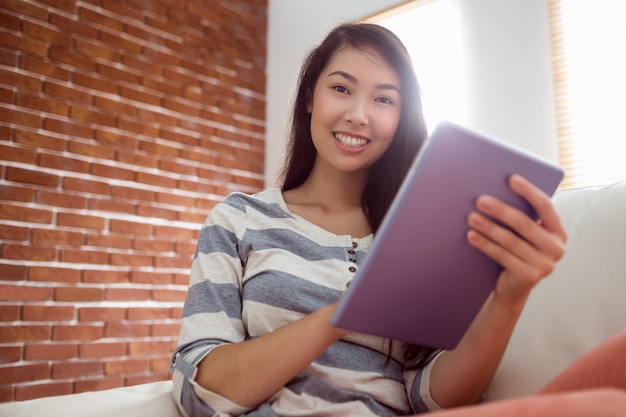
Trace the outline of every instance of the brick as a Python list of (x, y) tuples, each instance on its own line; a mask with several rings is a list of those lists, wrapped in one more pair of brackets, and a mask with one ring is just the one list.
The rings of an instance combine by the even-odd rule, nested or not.
[(133, 245), (136, 250), (142, 251), (165, 252), (170, 252), (174, 250), (174, 242), (169, 240), (157, 239), (151, 239), (136, 238)]
[(29, 285), (13, 285), (9, 284), (5, 285), (0, 284), (0, 300), (32, 301), (42, 301), (51, 299), (52, 292), (52, 288)]
[(64, 156), (41, 153), (39, 156), (39, 166), (77, 173), (87, 173), (89, 169), (89, 163), (84, 160)]
[(120, 376), (115, 376), (113, 377), (105, 377), (95, 378), (81, 379), (74, 382), (74, 392), (76, 393), (97, 391), (104, 390), (121, 387), (123, 386), (123, 378)]
[(0, 321), (4, 322), (17, 321), (20, 317), (20, 306), (16, 305), (4, 305), (0, 304)]
[(128, 358), (130, 359), (112, 360), (104, 360), (104, 371), (105, 375), (115, 375), (139, 373), (144, 373), (150, 371), (149, 360), (146, 358)]
[(2, 403), (14, 401), (14, 392), (15, 390), (13, 385), (0, 385), (0, 403)]
[(89, 246), (96, 246), (105, 248), (126, 249), (130, 249), (132, 246), (132, 239), (127, 236), (96, 234), (88, 234), (87, 237), (86, 244)]
[(150, 368), (152, 372), (157, 373), (161, 373), (165, 374), (169, 373), (171, 361), (171, 352), (174, 350), (170, 350), (164, 353), (170, 353), (170, 354), (165, 354), (159, 357), (150, 357)]
[[(100, 128), (95, 131), (94, 136), (97, 141), (107, 144), (125, 148), (136, 149), (140, 140), (132, 136), (127, 135), (120, 131), (114, 130), (106, 130), (106, 128)], [(128, 162), (134, 165), (136, 165), (137, 160), (134, 159), (135, 155), (133, 152), (124, 153), (126, 160), (119, 160), (122, 162)], [(137, 164), (145, 166), (152, 167), (156, 166), (156, 162), (152, 161), (157, 159), (155, 158), (150, 158), (151, 163), (145, 164)], [(117, 159), (119, 159), (120, 150), (117, 151), (118, 156)], [(139, 160), (142, 158), (139, 155)]]
[(141, 135), (148, 137), (159, 137), (160, 128), (153, 123), (147, 123), (143, 121), (139, 121), (135, 119), (130, 119), (125, 116), (120, 114), (117, 127), (122, 130)]
[(193, 207), (195, 200), (193, 197), (184, 196), (175, 194), (167, 193), (163, 193), (159, 192), (156, 196), (156, 202), (187, 207)]
[[(7, 70), (0, 68), (0, 79), (6, 84), (16, 88), (21, 88), (32, 91), (41, 91), (41, 82), (40, 78), (24, 74), (11, 70)], [(24, 125), (24, 122), (29, 121), (25, 126), (34, 126), (33, 120), (35, 121), (42, 120), (39, 116), (31, 114), (23, 114), (20, 112), (11, 111), (5, 108), (0, 114), (1, 120), (11, 121), (15, 117), (19, 117), (20, 124)], [(46, 45), (26, 39), (14, 37), (13, 39), (17, 42), (26, 46), (38, 43), (41, 48), (40, 52), (46, 53)], [(3, 40), (9, 38), (4, 38), (0, 36), (0, 42)]]
[[(172, 289), (154, 289), (153, 292), (152, 299), (156, 301), (173, 301), (184, 302), (187, 294), (187, 289), (182, 290)], [(187, 264), (189, 267), (192, 263), (188, 260)]]
[(169, 342), (165, 341), (137, 341), (133, 342), (129, 342), (129, 354), (132, 356), (143, 356), (159, 354), (159, 353), (166, 354), (171, 353), (170, 348)]
[(82, 209), (86, 208), (87, 204), (87, 200), (84, 196), (72, 195), (68, 193), (61, 193), (45, 191), (39, 191), (37, 194), (37, 201), (41, 204), (49, 206), (69, 208), (76, 209)]
[[(162, 73), (162, 69), (163, 65), (160, 61), (152, 59), (146, 59), (146, 57), (138, 55), (136, 56), (125, 54), (122, 58), (122, 64), (128, 67), (136, 69), (141, 71), (144, 75), (144, 85), (149, 88), (154, 89), (161, 91), (161, 90), (152, 86), (145, 84), (146, 78), (153, 79), (149, 75), (160, 77)], [(171, 92), (164, 91), (169, 94)]]
[(134, 214), (134, 204), (117, 200), (113, 200), (97, 198), (91, 198), (89, 201), (89, 209), (91, 210), (113, 212), (123, 213), (130, 214)]
[(22, 222), (33, 223), (48, 224), (52, 223), (53, 215), (52, 211), (50, 210), (39, 209), (28, 207), (5, 204), (0, 204), (0, 219), (11, 220)]
[[(176, 96), (180, 96), (181, 86), (177, 83), (172, 83), (167, 80), (163, 78), (154, 78), (150, 76), (144, 72), (144, 76), (142, 79), (142, 85), (149, 90), (154, 90), (159, 91), (165, 95)], [(158, 70), (161, 70), (160, 66)]]
[(25, 352), (24, 356), (26, 361), (47, 360), (67, 359), (76, 358), (79, 344), (75, 343), (30, 343), (25, 346)]
[(28, 164), (35, 164), (37, 159), (37, 154), (35, 150), (12, 146), (8, 146), (0, 145), (0, 153), (2, 156), (2, 160), (7, 161), (13, 161), (22, 162)]
[(38, 112), (28, 111), (24, 111), (16, 109), (10, 108), (2, 108), (0, 112), (0, 121), (33, 128), (39, 128), (41, 125), (42, 117)]
[(10, 367), (0, 367), (0, 381), (6, 384), (39, 380), (44, 379), (48, 379), (50, 374), (50, 369), (48, 364), (42, 364), (34, 364), (18, 365)]
[(189, 240), (193, 239), (196, 232), (195, 230), (185, 229), (176, 227), (166, 226), (155, 226), (155, 235), (167, 237), (171, 239), (182, 240)]
[(48, 54), (51, 61), (58, 62), (68, 65), (74, 68), (81, 69), (90, 72), (96, 72), (97, 62), (91, 57), (76, 53), (69, 49), (53, 45), (50, 45)]
[[(91, 94), (70, 84), (63, 83), (52, 80), (46, 80), (43, 84), (42, 91), (50, 96), (59, 97), (66, 100), (69, 100), (75, 103), (81, 103), (86, 104), (91, 102)], [(58, 132), (76, 135), (76, 133), (81, 132), (81, 130), (72, 131), (62, 130), (59, 128), (53, 126), (71, 125), (75, 122), (65, 122), (58, 119), (54, 125), (46, 124), (46, 128)], [(83, 134), (78, 136), (88, 137)], [(71, 64), (75, 64), (74, 59)], [(53, 47), (50, 51), (54, 51)]]
[[(38, 341), (47, 340), (50, 338), (51, 330), (50, 326), (46, 325), (26, 325), (14, 326), (16, 325), (6, 326), (1, 325), (0, 328), (0, 343), (20, 343)], [(4, 380), (1, 377), (0, 380)]]
[(153, 256), (149, 255), (130, 254), (113, 253), (111, 256), (111, 265), (120, 266), (130, 266), (134, 267), (149, 266), (153, 266)]
[(83, 273), (83, 281), (86, 283), (123, 283), (128, 281), (129, 271), (99, 270), (84, 270)]
[(22, 357), (22, 346), (9, 345), (9, 346), (5, 345), (0, 348), (0, 364), (8, 364), (20, 361)]
[(146, 89), (132, 88), (120, 86), (120, 95), (125, 98), (156, 106), (159, 106), (161, 103), (161, 96), (157, 95)]
[(171, 220), (176, 220), (178, 213), (176, 210), (169, 209), (155, 206), (151, 205), (138, 204), (136, 212), (139, 216), (149, 218), (161, 218)]
[(32, 232), (32, 242), (39, 244), (58, 244), (81, 245), (83, 241), (83, 237), (82, 233), (55, 229), (34, 229)]
[(86, 215), (71, 213), (65, 213), (61, 212), (57, 214), (57, 224), (60, 226), (76, 227), (77, 228), (95, 230), (104, 230), (106, 222), (104, 218), (98, 216)]
[(16, 265), (10, 264), (0, 263), (0, 280), (7, 281), (15, 281), (24, 280), (26, 276), (27, 268), (25, 265)]
[(154, 307), (144, 308), (137, 308), (133, 307), (128, 309), (128, 320), (144, 320), (167, 319), (169, 314), (169, 313), (167, 308)]
[(43, 267), (31, 266), (28, 270), (28, 280), (40, 282), (42, 281), (49, 282), (80, 282), (81, 271), (77, 269), (54, 267)]
[(109, 263), (109, 254), (105, 252), (91, 251), (87, 250), (75, 249), (60, 249), (60, 262), (67, 262), (83, 264), (96, 264), (105, 265)]
[(187, 269), (191, 267), (192, 257), (187, 258), (178, 256), (159, 256), (155, 258), (155, 262), (154, 266), (158, 268), (172, 268)]
[(73, 105), (70, 109), (69, 114), (71, 118), (76, 119), (83, 122), (92, 123), (102, 125), (111, 126), (115, 126), (116, 122), (115, 116), (94, 109), (86, 108), (77, 105)]
[(44, 119), (44, 129), (54, 132), (70, 136), (73, 138), (91, 138), (94, 136), (94, 132), (92, 128), (85, 124), (82, 124), (75, 121), (67, 121), (55, 119), (48, 117)]
[(97, 24), (103, 26), (113, 29), (114, 32), (120, 32), (123, 30), (124, 26), (123, 22), (119, 18), (117, 19), (107, 14), (99, 13), (97, 11), (90, 8), (83, 7), (79, 7), (78, 12), (79, 18), (83, 21), (89, 21)]
[(128, 337), (135, 338), (148, 337), (150, 333), (150, 326), (147, 324), (136, 323), (118, 322), (110, 322), (105, 325), (105, 337), (109, 337), (120, 338)]
[(103, 335), (103, 325), (95, 325), (75, 324), (73, 325), (55, 325), (53, 328), (53, 340), (76, 340), (83, 341), (100, 339)]
[(4, 244), (2, 247), (2, 257), (8, 259), (30, 261), (38, 261), (42, 262), (47, 261), (55, 261), (57, 257), (55, 248), (42, 246), (11, 244)]
[(106, 288), (105, 299), (111, 301), (144, 301), (150, 299), (151, 292), (149, 289), (129, 288)]
[(6, 179), (17, 182), (51, 187), (57, 187), (60, 182), (60, 177), (57, 175), (47, 173), (36, 170), (27, 169), (12, 167), (7, 167), (6, 172)]
[(120, 60), (120, 56), (117, 50), (104, 45), (98, 41), (95, 41), (83, 39), (74, 39), (74, 45), (75, 49), (80, 53), (86, 56), (110, 61), (114, 62), (118, 62)]
[(41, 383), (18, 386), (16, 388), (15, 401), (25, 401), (45, 397), (63, 395), (67, 395), (73, 393), (71, 382), (44, 382), (46, 383)]
[[(134, 170), (127, 169), (115, 166), (108, 165), (97, 163), (91, 163), (91, 173), (96, 176), (132, 181), (134, 180), (135, 173)], [(110, 158), (111, 160), (114, 158)]]
[(27, 321), (69, 321), (75, 319), (75, 309), (71, 306), (39, 305), (35, 305), (27, 304), (22, 307), (22, 320)]
[(77, 178), (71, 177), (67, 177), (63, 179), (63, 188), (68, 190), (79, 191), (98, 194), (106, 195), (110, 194), (110, 186), (108, 183)]
[(153, 234), (154, 228), (151, 224), (145, 223), (140, 223), (122, 220), (111, 219), (110, 224), (110, 231), (113, 232), (141, 235), (147, 235), (149, 236)]
[[(131, 70), (125, 67), (108, 65), (99, 63), (97, 71), (104, 76), (113, 79), (126, 83), (140, 85), (142, 77), (140, 72)], [(120, 111), (124, 109), (135, 111), (135, 107), (124, 103), (119, 100), (107, 100), (113, 106), (109, 108), (106, 104), (103, 106), (101, 101), (95, 103), (100, 107), (104, 107), (111, 109), (119, 108)], [(125, 43), (135, 47), (136, 44), (138, 51), (142, 47), (134, 42), (126, 41), (122, 38), (116, 35), (104, 35), (112, 42), (120, 41), (115, 47), (122, 48), (128, 51), (121, 43)]]
[(154, 201), (155, 197), (155, 192), (148, 190), (139, 188), (135, 188), (120, 186), (114, 186), (111, 193), (114, 198), (125, 198), (134, 200), (149, 201), (149, 202)]
[(102, 362), (96, 361), (71, 361), (64, 363), (56, 363), (52, 365), (51, 373), (52, 379), (80, 378), (90, 376), (102, 375), (103, 367)]
[(42, 75), (64, 81), (69, 81), (71, 72), (55, 64), (36, 57), (22, 56), (20, 60), (20, 67), (25, 70)]
[(143, 284), (148, 284), (167, 285), (173, 283), (173, 279), (172, 274), (168, 273), (156, 272), (149, 272), (133, 270), (130, 274), (130, 281), (134, 283)]
[(44, 26), (32, 21), (24, 19), (22, 22), (22, 31), (27, 37), (41, 40), (53, 44), (69, 47), (72, 43), (72, 34), (64, 33), (47, 26)]
[(130, 375), (126, 377), (126, 385), (129, 386), (161, 381), (166, 381), (171, 379), (171, 374), (168, 372), (160, 373), (156, 373), (152, 372), (152, 373), (140, 375)]
[(95, 321), (98, 322), (103, 321), (107, 322), (123, 320), (126, 316), (126, 308), (108, 307), (83, 307), (79, 309), (78, 317), (79, 315), (79, 321), (84, 322), (91, 322)]
[(174, 188), (176, 185), (176, 180), (172, 178), (168, 177), (164, 175), (160, 175), (143, 172), (138, 172), (136, 178), (138, 182), (161, 187), (168, 188)]
[(41, 135), (30, 131), (18, 130), (15, 133), (15, 141), (18, 143), (36, 148), (50, 149), (60, 151), (66, 150), (66, 140), (55, 137), (51, 135)]
[(58, 287), (54, 289), (54, 301), (100, 301), (104, 299), (104, 289), (95, 287)]
[(90, 342), (88, 343), (81, 344), (78, 357), (81, 358), (108, 358), (125, 356), (127, 353), (127, 347), (125, 342)]
[(115, 157), (115, 151), (109, 147), (105, 147), (98, 144), (92, 144), (83, 142), (75, 141), (71, 141), (69, 144), (69, 151), (79, 155), (111, 160)]
[(0, 45), (5, 46), (11, 49), (14, 49), (34, 55), (39, 56), (45, 56), (47, 49), (48, 43), (43, 41), (21, 36), (19, 33), (14, 33), (2, 31), (0, 38)]
[(153, 337), (171, 337), (175, 338), (178, 337), (180, 330), (180, 322), (174, 323), (154, 323), (152, 326), (150, 335)]
[[(96, 38), (98, 34), (98, 30), (92, 25), (86, 23), (77, 19), (71, 19), (63, 15), (59, 14), (52, 10), (50, 10), (48, 19), (50, 24), (60, 27), (67, 31), (69, 33), (79, 34), (88, 38)], [(75, 1), (71, 0), (73, 4), (76, 4)]]
[(34, 200), (35, 193), (34, 189), (30, 188), (8, 185), (3, 185), (0, 188), (0, 200), (6, 200), (16, 202), (33, 202)]
[(75, 73), (73, 80), (75, 85), (85, 87), (91, 89), (113, 94), (119, 94), (119, 85), (113, 81), (109, 81), (97, 76), (83, 73)]

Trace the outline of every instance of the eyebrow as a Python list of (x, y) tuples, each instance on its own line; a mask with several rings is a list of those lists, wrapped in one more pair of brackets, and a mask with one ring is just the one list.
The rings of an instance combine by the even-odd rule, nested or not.
[[(346, 79), (355, 84), (358, 84), (358, 79), (352, 75), (346, 72), (341, 70), (331, 72), (328, 76), (338, 75)], [(381, 84), (377, 84), (374, 88), (380, 89), (384, 89), (393, 90), (400, 93), (399, 87), (394, 84), (383, 83)]]

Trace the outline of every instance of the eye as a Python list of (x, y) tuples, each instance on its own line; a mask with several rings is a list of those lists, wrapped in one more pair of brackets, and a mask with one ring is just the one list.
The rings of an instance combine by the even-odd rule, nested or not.
[(388, 97), (382, 96), (384, 97), (378, 97), (375, 101), (385, 104), (394, 104), (394, 101)]
[(340, 93), (348, 94), (350, 93), (346, 86), (340, 85), (336, 85), (331, 87), (334, 90)]

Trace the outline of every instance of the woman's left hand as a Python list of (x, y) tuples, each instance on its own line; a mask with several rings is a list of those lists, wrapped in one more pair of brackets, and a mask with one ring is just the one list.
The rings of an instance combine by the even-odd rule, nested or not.
[[(504, 269), (498, 280), (495, 290), (496, 295), (509, 298), (511, 302), (524, 302), (532, 288), (543, 278), (552, 272), (556, 263), (564, 254), (567, 234), (551, 201), (550, 197), (520, 175), (512, 175), (509, 181), (510, 188), (516, 193), (527, 200), (537, 213), (539, 220), (535, 221), (519, 210), (501, 201), (489, 196), (480, 196), (476, 203), (477, 211), (470, 213), (468, 220), (469, 227), (468, 240), (472, 245), (500, 264)], [(494, 219), (512, 229), (511, 231), (490, 219)]]

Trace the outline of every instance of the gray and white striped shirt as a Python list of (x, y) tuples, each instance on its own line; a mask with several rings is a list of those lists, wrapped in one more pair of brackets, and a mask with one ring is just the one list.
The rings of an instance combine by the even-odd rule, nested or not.
[(202, 228), (192, 266), (188, 293), (184, 308), (180, 337), (173, 361), (174, 395), (181, 412), (189, 416), (211, 415), (282, 416), (308, 415), (349, 416), (387, 416), (402, 415), (439, 408), (430, 396), (428, 383), (431, 364), (421, 371), (404, 371), (404, 345), (394, 340), (389, 358), (389, 339), (355, 333), (333, 344), (319, 357), (264, 404), (252, 410), (241, 406), (198, 385), (194, 380), (197, 364), (216, 346), (226, 343), (237, 343), (275, 330), (337, 300), (363, 260), (373, 241), (372, 234), (360, 239), (333, 234), (289, 212), (280, 190), (275, 188), (250, 196), (236, 192), (214, 207)]

